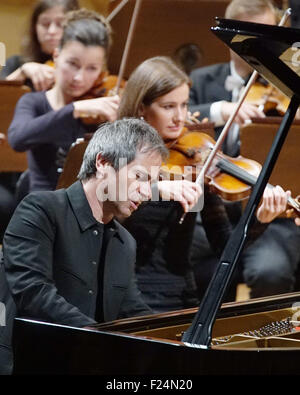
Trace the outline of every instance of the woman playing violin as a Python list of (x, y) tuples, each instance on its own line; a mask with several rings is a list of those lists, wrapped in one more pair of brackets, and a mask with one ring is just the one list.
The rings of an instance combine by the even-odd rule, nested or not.
[[(146, 301), (154, 311), (167, 311), (190, 306), (198, 302), (192, 293), (194, 281), (189, 260), (189, 253), (195, 221), (195, 213), (188, 213), (182, 225), (178, 223), (184, 209), (185, 213), (193, 207), (202, 193), (202, 189), (194, 183), (188, 180), (176, 181), (165, 180), (158, 182), (157, 186), (162, 200), (148, 202), (141, 206), (124, 224), (137, 241), (137, 274), (139, 287)], [(181, 134), (186, 120), (190, 81), (184, 72), (179, 69), (168, 57), (156, 57), (145, 61), (132, 73), (123, 92), (119, 110), (119, 117), (142, 117), (156, 129), (166, 143), (172, 140), (176, 140)], [(231, 226), (221, 199), (217, 196), (212, 194), (205, 188), (204, 208), (202, 212), (208, 237), (214, 249), (220, 253), (224, 246), (231, 232)], [(262, 203), (257, 212), (257, 223), (252, 229), (251, 239), (255, 238), (262, 232), (265, 226), (286, 208), (287, 194), (279, 186), (273, 189), (265, 191)]]
[(76, 139), (83, 136), (87, 128), (81, 120), (81, 116), (100, 116), (103, 121), (114, 121), (116, 117), (119, 100), (118, 96), (107, 97), (85, 100), (79, 100), (83, 95), (90, 90), (105, 65), (106, 53), (110, 43), (110, 29), (103, 18), (97, 13), (83, 9), (68, 13), (59, 47), (54, 51), (55, 73), (55, 85), (47, 91), (29, 93), (23, 96), (17, 104), (13, 120), (8, 131), (8, 141), (16, 151), (27, 151), (29, 170), (30, 191), (39, 190), (53, 190), (56, 186), (60, 168), (62, 168), (66, 152)]
[(6, 65), (1, 71), (0, 77), (13, 81), (20, 81), (27, 84), (34, 90), (44, 90), (50, 88), (54, 82), (54, 69), (46, 62), (52, 60), (54, 50), (58, 45), (63, 33), (63, 20), (66, 12), (80, 8), (79, 7), (77, 0), (40, 0), (35, 5), (30, 20), (29, 32), (23, 43), (23, 52), (21, 56), (15, 55), (6, 60)]

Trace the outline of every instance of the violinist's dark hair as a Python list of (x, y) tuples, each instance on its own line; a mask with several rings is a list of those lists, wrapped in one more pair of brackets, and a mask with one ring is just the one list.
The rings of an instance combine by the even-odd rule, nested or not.
[(162, 139), (154, 128), (144, 121), (136, 118), (127, 118), (113, 122), (104, 124), (95, 132), (86, 149), (80, 171), (77, 178), (82, 181), (87, 180), (95, 176), (97, 171), (96, 166), (97, 155), (101, 153), (101, 159), (108, 163), (117, 171), (123, 166), (132, 162), (136, 157), (138, 153), (150, 153), (154, 152), (160, 155), (162, 160), (166, 160), (168, 155), (168, 151)]
[(22, 53), (25, 61), (34, 61), (39, 63), (43, 63), (51, 58), (51, 56), (47, 54), (43, 53), (37, 36), (36, 27), (39, 16), (44, 12), (55, 7), (61, 6), (66, 14), (69, 11), (75, 10), (79, 8), (78, 0), (40, 0), (34, 6), (30, 21), (28, 37), (27, 35), (24, 40), (22, 47), (23, 47)]
[(64, 23), (64, 28), (62, 38), (59, 47), (63, 48), (66, 43), (70, 41), (77, 41), (86, 46), (101, 46), (107, 51), (111, 44), (111, 29), (109, 24), (103, 16), (94, 11), (82, 8), (78, 10), (72, 11), (67, 13)]
[(123, 91), (118, 114), (118, 118), (129, 117), (139, 117), (141, 106), (149, 106), (158, 98), (168, 93), (185, 83), (190, 86), (191, 84), (190, 80), (186, 73), (181, 69), (169, 57), (161, 56), (148, 59), (143, 62), (133, 71), (128, 80)]

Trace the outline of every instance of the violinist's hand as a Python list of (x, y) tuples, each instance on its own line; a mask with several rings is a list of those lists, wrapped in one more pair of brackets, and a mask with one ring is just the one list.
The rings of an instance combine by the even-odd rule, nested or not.
[(99, 118), (104, 121), (109, 121), (111, 122), (117, 120), (117, 112), (119, 105), (120, 101), (120, 97), (117, 95), (113, 96), (110, 96), (92, 99), (85, 100), (81, 100), (74, 102), (74, 113), (73, 111), (74, 118), (82, 118), (86, 117)]
[(272, 188), (267, 186), (263, 195), (263, 199), (262, 203), (258, 209), (256, 215), (258, 220), (262, 223), (268, 223), (275, 219), (279, 215), (285, 211), (287, 206), (287, 201), (291, 194), (290, 190), (285, 192), (280, 186), (279, 186)]
[[(243, 125), (245, 122), (247, 120), (258, 117), (259, 118), (264, 118), (265, 114), (261, 111), (260, 111), (256, 105), (245, 102), (241, 105), (241, 106), (234, 120), (234, 122), (238, 123), (239, 125)], [(222, 104), (221, 109), (221, 113), (223, 118), (226, 123), (227, 121), (236, 107), (236, 103), (235, 103), (224, 101)]]
[(28, 78), (32, 81), (35, 91), (47, 90), (53, 85), (55, 77), (55, 72), (54, 67), (45, 64), (41, 64), (36, 62), (29, 62), (22, 65), (20, 69), (24, 76), (24, 80)]
[(160, 195), (162, 199), (178, 201), (182, 205), (184, 212), (187, 212), (193, 208), (197, 203), (199, 199), (203, 192), (201, 186), (197, 183), (186, 180), (176, 180), (172, 181), (168, 180), (158, 181), (157, 185)]

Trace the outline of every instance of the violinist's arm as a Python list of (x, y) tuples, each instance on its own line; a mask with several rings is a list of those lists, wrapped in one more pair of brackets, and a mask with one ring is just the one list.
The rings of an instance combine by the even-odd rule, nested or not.
[[(227, 121), (236, 107), (236, 103), (230, 102), (231, 93), (224, 91), (224, 73), (228, 73), (225, 66), (220, 64), (193, 70), (191, 74), (192, 85), (190, 90), (189, 109), (192, 113), (196, 112), (200, 112), (200, 119), (207, 117), (212, 122), (214, 122), (216, 127), (223, 126)], [(241, 125), (247, 120), (253, 117), (265, 117), (264, 113), (258, 109), (256, 105), (244, 102), (237, 115), (235, 122)]]
[[(216, 253), (216, 254), (220, 256), (232, 232), (232, 225), (228, 216), (227, 211), (221, 198), (217, 195), (210, 192), (208, 187), (205, 185), (204, 192), (204, 207), (201, 214), (203, 225), (208, 239), (212, 248)], [(253, 224), (250, 228), (246, 245), (249, 245), (261, 235), (267, 227), (270, 222), (283, 212), (286, 208), (287, 197), (290, 192), (284, 192), (281, 187), (276, 187), (271, 190), (268, 188), (264, 191), (263, 200), (257, 211)]]
[(3, 80), (7, 79), (7, 77), (20, 67), (22, 63), (21, 57), (17, 55), (14, 55), (6, 59), (5, 66), (2, 67), (0, 71), (0, 79)]
[[(235, 122), (239, 124), (239, 125), (243, 125), (246, 121), (252, 118), (265, 118), (265, 114), (255, 105), (250, 103), (244, 102), (241, 106), (235, 118)], [(235, 110), (236, 106), (236, 103), (229, 102), (225, 101), (222, 101), (220, 107), (221, 115), (224, 121), (227, 122), (227, 121), (231, 115)]]
[(291, 193), (290, 191), (284, 191), (278, 184), (275, 188), (267, 187), (265, 188), (261, 204), (258, 209), (256, 215), (259, 222), (264, 223), (268, 223), (272, 221), (286, 210), (288, 197), (290, 197)]
[(203, 192), (201, 186), (197, 183), (186, 180), (174, 180), (176, 181), (168, 180), (158, 181), (157, 186), (159, 193), (160, 197), (164, 200), (169, 200), (178, 201), (181, 205), (184, 211), (187, 212), (191, 210), (197, 203), (199, 199)]
[(8, 142), (14, 150), (22, 152), (31, 149), (40, 144), (53, 144), (54, 140), (57, 144), (70, 145), (79, 137), (83, 136), (84, 130), (79, 120), (73, 119), (73, 104), (71, 103), (56, 111), (50, 111), (41, 115), (41, 105), (43, 105), (43, 93), (38, 92), (28, 93), (22, 96), (16, 105), (14, 117), (8, 131)]
[(24, 64), (18, 68), (6, 77), (6, 80), (14, 81), (18, 81), (25, 82), (26, 79), (30, 79), (36, 91), (46, 90), (51, 87), (54, 82), (54, 72), (55, 74), (54, 68), (45, 64), (41, 64), (36, 62), (29, 62)]
[(79, 100), (74, 102), (74, 110), (73, 114), (74, 118), (94, 117), (96, 118), (100, 117), (104, 121), (109, 121), (111, 122), (116, 120), (118, 107), (119, 107), (120, 99), (118, 95), (110, 96), (92, 99), (84, 100)]
[(21, 68), (22, 67), (19, 67), (5, 78), (7, 80), (15, 81), (19, 81), (24, 82), (26, 78)]
[[(284, 191), (279, 185), (274, 188), (266, 188), (264, 192), (263, 201), (257, 212), (257, 217), (260, 222), (263, 223), (271, 222), (273, 220), (279, 215), (285, 211), (286, 211), (288, 198), (292, 195), (290, 191)], [(300, 227), (300, 218), (296, 217), (295, 220), (295, 224)]]

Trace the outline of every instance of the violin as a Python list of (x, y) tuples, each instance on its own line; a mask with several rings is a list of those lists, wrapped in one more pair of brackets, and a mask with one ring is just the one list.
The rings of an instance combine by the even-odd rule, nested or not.
[[(205, 175), (204, 182), (208, 185), (211, 192), (216, 193), (223, 199), (229, 201), (240, 201), (248, 198), (261, 170), (261, 164), (251, 159), (240, 156), (233, 158), (218, 151)], [(167, 142), (166, 145), (169, 150), (169, 160), (161, 166), (161, 179), (180, 179), (184, 178), (195, 182), (198, 173), (204, 165), (210, 153), (215, 145), (215, 140), (210, 136), (205, 133), (197, 131), (190, 131), (185, 127), (180, 137), (176, 140), (171, 142)], [(300, 216), (300, 196), (295, 199), (290, 197), (287, 202), (290, 208), (286, 213), (288, 217)], [(266, 185), (273, 187), (270, 183)]]
[[(166, 145), (169, 150), (169, 155), (168, 162), (163, 164), (161, 168), (161, 179), (188, 179), (191, 181), (195, 181), (199, 172), (215, 144), (215, 140), (207, 134), (199, 131), (189, 131), (185, 128), (178, 139)], [(215, 157), (209, 169), (205, 175), (205, 181), (209, 186), (211, 191), (218, 194), (224, 199), (230, 201), (237, 201), (242, 200), (248, 197), (252, 188), (241, 179), (240, 170), (243, 170), (252, 175), (258, 177), (262, 166), (256, 161), (242, 157), (232, 158), (219, 151)], [(227, 173), (231, 170), (231, 174)]]
[[(76, 100), (87, 100), (102, 97), (112, 96), (121, 93), (121, 90), (123, 90), (127, 82), (122, 78), (119, 83), (119, 77), (116, 75), (109, 74), (108, 71), (102, 71), (94, 83), (91, 89), (83, 95)], [(81, 114), (80, 118), (84, 123), (88, 125), (93, 124), (98, 124), (104, 121), (100, 116), (92, 116)]]
[(267, 116), (283, 116), (288, 108), (289, 103), (289, 99), (285, 95), (272, 85), (262, 78), (258, 78), (256, 82), (252, 85), (246, 97), (245, 101), (252, 104), (257, 105), (260, 110)]
[[(82, 96), (83, 97), (78, 98), (78, 100), (90, 99), (108, 96), (112, 96), (116, 94), (115, 90), (117, 86), (118, 80), (118, 76), (116, 75), (109, 74), (108, 71), (102, 71), (94, 83), (91, 89)], [(123, 78), (120, 83), (120, 89), (124, 89), (126, 82)]]

